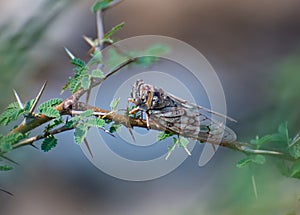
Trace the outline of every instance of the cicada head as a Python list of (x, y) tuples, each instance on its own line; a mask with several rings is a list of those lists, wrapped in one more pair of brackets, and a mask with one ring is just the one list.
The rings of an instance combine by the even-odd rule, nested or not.
[(146, 84), (145, 84), (143, 80), (137, 80), (134, 84), (132, 88), (131, 95), (131, 102), (132, 102), (137, 106), (146, 111), (147, 110), (151, 108), (153, 99), (153, 95), (155, 91), (154, 87), (152, 85)]
[(139, 105), (142, 103), (141, 96), (141, 94), (140, 90), (142, 85), (144, 84), (143, 80), (139, 80), (141, 79), (138, 80), (133, 84), (131, 92), (131, 102), (132, 102), (136, 105), (138, 106)]

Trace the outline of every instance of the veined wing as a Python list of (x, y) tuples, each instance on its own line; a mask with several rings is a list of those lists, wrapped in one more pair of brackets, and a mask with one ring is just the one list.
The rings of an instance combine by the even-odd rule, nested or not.
[[(149, 112), (150, 120), (152, 120), (156, 123), (173, 132), (180, 134), (184, 136), (202, 140), (207, 142), (219, 144), (222, 141), (231, 142), (236, 140), (236, 133), (229, 128), (225, 126), (225, 119), (232, 119), (223, 115), (200, 106), (192, 104), (171, 95), (170, 96), (175, 102), (176, 106), (171, 106), (165, 107), (159, 110), (152, 110)], [(221, 120), (219, 121), (211, 119), (213, 115), (214, 115)]]

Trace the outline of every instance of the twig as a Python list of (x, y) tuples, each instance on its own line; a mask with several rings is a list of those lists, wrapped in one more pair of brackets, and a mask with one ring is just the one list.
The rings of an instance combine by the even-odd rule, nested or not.
[(18, 143), (13, 145), (14, 150), (15, 149), (26, 145), (30, 145), (34, 142), (38, 140), (43, 139), (50, 135), (53, 135), (67, 131), (72, 130), (75, 128), (73, 127), (67, 127), (63, 126), (61, 127), (53, 130), (53, 131), (43, 134), (39, 135), (29, 138), (26, 139)]
[(98, 48), (102, 51), (103, 45), (101, 41), (104, 37), (104, 29), (103, 22), (102, 11), (100, 10), (98, 10), (96, 14), (96, 18), (97, 34), (97, 38), (99, 43), (99, 47), (95, 47)]
[[(79, 102), (80, 98), (87, 93), (87, 101), (89, 97), (89, 90), (81, 89), (54, 108), (62, 115), (69, 115), (79, 113), (90, 108), (94, 110), (94, 115), (101, 116), (123, 125), (130, 129), (134, 127), (148, 128), (147, 121), (119, 114), (98, 108), (89, 106), (86, 101), (86, 103)], [(220, 143), (210, 142), (212, 144), (216, 144), (235, 150), (250, 154), (260, 154), (278, 156), (290, 160), (295, 160), (290, 155), (282, 152), (264, 149), (256, 149), (254, 145), (237, 141), (233, 142), (223, 142)], [(53, 118), (41, 114), (29, 121), (25, 121), (9, 133), (10, 134), (19, 132), (24, 134), (43, 124), (52, 120)], [(14, 145), (13, 148), (18, 148), (22, 146), (29, 145), (38, 140), (45, 138), (49, 135), (53, 135), (74, 129), (63, 126), (45, 134), (38, 135), (34, 137), (28, 138)], [(102, 51), (103, 45), (101, 41), (104, 37), (103, 16), (103, 11), (99, 10), (96, 15), (97, 31), (97, 37), (98, 43), (96, 48)], [(99, 85), (119, 71), (136, 60), (136, 58), (129, 58), (126, 61), (119, 65), (110, 72), (102, 79), (91, 84), (91, 89)], [(169, 130), (150, 120), (150, 125), (151, 129), (162, 131)], [(185, 137), (195, 139), (203, 142), (207, 141), (206, 135), (199, 133), (200, 134), (196, 137), (186, 135)], [(29, 111), (32, 113), (46, 85), (44, 84), (34, 103), (33, 108)], [(123, 0), (116, 0), (111, 2), (105, 10), (118, 4)], [(20, 105), (22, 104), (16, 92), (15, 94)], [(71, 54), (68, 50), (67, 53)]]

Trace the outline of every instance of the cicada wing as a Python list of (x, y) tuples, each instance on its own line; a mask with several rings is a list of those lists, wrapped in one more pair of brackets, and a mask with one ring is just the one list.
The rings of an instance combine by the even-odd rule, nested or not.
[(197, 106), (191, 106), (187, 103), (185, 104), (177, 104), (173, 107), (166, 107), (162, 109), (158, 110), (152, 110), (150, 113), (150, 120), (152, 120), (161, 126), (175, 133), (177, 133), (183, 136), (192, 138), (200, 140), (206, 142), (217, 144), (222, 141), (231, 142), (236, 140), (236, 134), (229, 128), (225, 126), (223, 122), (212, 120), (211, 115), (212, 113), (206, 110), (207, 109), (202, 109)]
[(150, 120), (152, 120), (161, 126), (175, 133), (177, 133), (183, 136), (195, 138), (197, 137), (200, 131), (200, 122), (197, 117), (197, 113), (194, 113), (192, 109), (188, 109), (181, 107), (176, 106), (178, 107), (166, 107), (160, 110), (157, 110), (151, 111), (150, 116)]
[(204, 107), (194, 104), (190, 103), (187, 101), (177, 97), (169, 93), (167, 93), (167, 97), (168, 95), (177, 105), (178, 106), (186, 110), (189, 110), (194, 113), (195, 117), (197, 115), (200, 122), (200, 131), (199, 136), (205, 138), (209, 138), (208, 140), (219, 143), (221, 139), (221, 141), (232, 142), (236, 140), (237, 138), (235, 132), (226, 126), (225, 127), (226, 120), (230, 120), (231, 121), (236, 122), (236, 120), (223, 114), (214, 111)]
[(174, 94), (167, 93), (167, 94), (170, 98), (183, 106), (185, 106), (187, 108), (194, 108), (202, 110), (210, 114), (217, 115), (215, 116), (221, 117), (227, 120), (234, 121), (232, 122), (237, 122), (236, 120), (230, 117), (225, 115), (212, 110), (196, 104), (193, 104), (176, 96), (172, 95)]

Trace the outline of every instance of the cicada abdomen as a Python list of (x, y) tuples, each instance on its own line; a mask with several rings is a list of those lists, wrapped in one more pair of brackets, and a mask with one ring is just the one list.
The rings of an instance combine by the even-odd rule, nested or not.
[(146, 115), (147, 125), (149, 127), (151, 121), (166, 129), (167, 130), (189, 138), (197, 139), (202, 141), (217, 144), (223, 141), (228, 142), (236, 141), (236, 133), (229, 128), (225, 126), (226, 119), (234, 121), (233, 119), (198, 105), (193, 104), (179, 98), (165, 91), (161, 88), (156, 87), (149, 84), (145, 84), (142, 80), (137, 80), (132, 88), (130, 101), (136, 105), (136, 108), (130, 111), (131, 114), (140, 111), (145, 111)]

